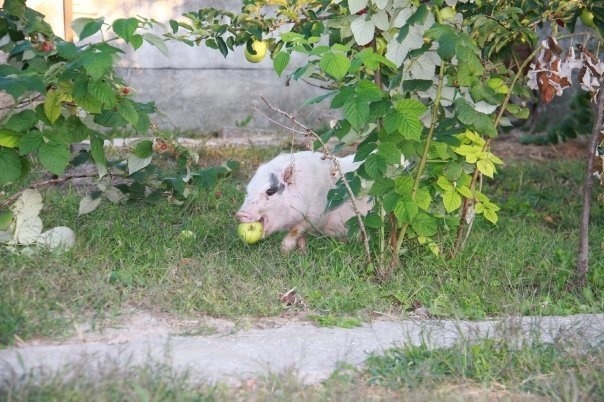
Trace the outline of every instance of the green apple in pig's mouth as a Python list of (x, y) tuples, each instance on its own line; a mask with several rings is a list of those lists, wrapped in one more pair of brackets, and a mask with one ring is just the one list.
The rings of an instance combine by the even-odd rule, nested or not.
[(263, 227), (261, 222), (251, 222), (247, 223), (240, 223), (238, 227), (237, 232), (240, 238), (248, 244), (253, 244), (257, 242), (262, 239), (263, 231)]

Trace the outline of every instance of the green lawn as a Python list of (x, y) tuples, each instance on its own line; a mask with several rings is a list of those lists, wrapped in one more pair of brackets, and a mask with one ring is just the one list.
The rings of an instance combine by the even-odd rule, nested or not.
[[(125, 307), (146, 308), (183, 316), (207, 315), (228, 318), (274, 316), (284, 311), (279, 295), (294, 287), (307, 312), (319, 324), (349, 326), (370, 318), (375, 312), (395, 315), (424, 306), (432, 316), (477, 319), (505, 314), (567, 314), (604, 311), (604, 244), (604, 206), (596, 203), (592, 212), (591, 239), (591, 268), (586, 289), (578, 293), (567, 292), (565, 286), (574, 269), (578, 237), (582, 167), (579, 162), (549, 162), (518, 164), (502, 168), (497, 180), (484, 189), (503, 207), (497, 227), (478, 219), (464, 251), (454, 258), (436, 257), (422, 247), (408, 245), (401, 266), (386, 282), (379, 281), (364, 267), (362, 246), (354, 242), (345, 244), (318, 237), (310, 238), (308, 254), (294, 253), (285, 256), (279, 249), (282, 233), (250, 247), (238, 239), (233, 214), (242, 202), (246, 173), (278, 150), (224, 151), (202, 151), (202, 159), (211, 164), (234, 156), (247, 161), (235, 176), (222, 180), (214, 190), (200, 193), (192, 200), (180, 205), (164, 200), (156, 204), (134, 203), (120, 206), (104, 203), (94, 213), (77, 217), (80, 195), (77, 189), (49, 189), (43, 192), (45, 206), (41, 215), (46, 227), (65, 225), (74, 229), (77, 237), (74, 249), (61, 256), (47, 254), (19, 256), (0, 249), (0, 345), (11, 344), (16, 336), (26, 340), (38, 336), (64, 336), (69, 321), (110, 317)], [(191, 230), (197, 235), (194, 239), (178, 238), (182, 230)], [(452, 239), (445, 237), (440, 240), (446, 244)]]
[[(246, 161), (239, 173), (221, 181), (215, 189), (197, 194), (192, 200), (180, 205), (163, 200), (156, 204), (133, 203), (121, 206), (104, 203), (90, 215), (76, 216), (81, 195), (75, 188), (45, 190), (42, 217), (46, 227), (65, 225), (76, 230), (76, 247), (66, 254), (15, 255), (0, 249), (0, 347), (41, 336), (59, 337), (71, 334), (74, 321), (89, 321), (100, 326), (127, 308), (151, 309), (183, 318), (206, 315), (240, 320), (303, 311), (319, 325), (354, 326), (379, 314), (401, 316), (422, 306), (434, 317), (477, 319), (508, 314), (568, 314), (604, 311), (604, 206), (595, 202), (591, 222), (591, 267), (586, 288), (578, 292), (567, 292), (566, 285), (574, 271), (583, 166), (577, 161), (520, 163), (502, 168), (496, 180), (485, 189), (502, 208), (497, 227), (477, 220), (464, 251), (454, 258), (437, 257), (423, 247), (408, 245), (400, 268), (386, 281), (380, 281), (364, 266), (362, 245), (354, 242), (345, 244), (318, 237), (310, 238), (308, 254), (281, 254), (279, 245), (282, 235), (277, 235), (250, 247), (237, 238), (233, 214), (241, 204), (247, 173), (278, 150), (202, 150), (202, 160), (210, 166), (230, 157)], [(238, 386), (190, 384), (186, 374), (156, 363), (124, 368), (109, 365), (99, 368), (100, 378), (91, 379), (60, 372), (40, 379), (32, 377), (6, 379), (0, 386), (0, 400), (14, 401), (147, 400), (216, 401), (224, 400), (303, 401), (346, 400), (493, 400), (499, 398), (512, 401), (555, 400), (599, 400), (604, 394), (602, 348), (575, 350), (552, 344), (511, 345), (500, 341), (482, 341), (476, 344), (459, 343), (450, 348), (434, 349), (418, 346), (396, 349), (371, 357), (363, 369), (343, 367), (323, 383), (310, 386), (299, 383), (294, 372), (265, 378)], [(297, 304), (287, 308), (280, 300), (280, 294), (296, 287)], [(183, 230), (195, 232), (195, 238), (178, 237)], [(453, 241), (446, 235), (439, 240), (446, 245)]]

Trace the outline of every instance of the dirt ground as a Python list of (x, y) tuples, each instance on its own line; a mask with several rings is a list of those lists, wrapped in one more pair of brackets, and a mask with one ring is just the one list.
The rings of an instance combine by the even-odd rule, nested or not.
[(517, 133), (501, 135), (493, 141), (491, 145), (492, 152), (506, 163), (511, 163), (515, 161), (528, 161), (532, 160), (537, 161), (563, 159), (575, 160), (580, 159), (585, 159), (587, 156), (587, 152), (590, 136), (586, 135), (572, 139), (560, 144), (540, 145), (524, 144), (520, 143), (520, 138), (521, 134)]

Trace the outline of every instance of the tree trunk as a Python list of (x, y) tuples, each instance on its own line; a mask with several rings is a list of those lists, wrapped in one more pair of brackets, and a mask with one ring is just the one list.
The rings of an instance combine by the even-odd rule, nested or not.
[(583, 189), (583, 206), (580, 225), (580, 235), (578, 260), (576, 270), (575, 285), (578, 289), (586, 285), (586, 276), (589, 266), (589, 224), (591, 205), (591, 196), (593, 184), (593, 169), (596, 149), (598, 144), (598, 140), (603, 128), (604, 108), (604, 82), (601, 86), (594, 121), (592, 136), (589, 145), (587, 156), (585, 176), (585, 183)]

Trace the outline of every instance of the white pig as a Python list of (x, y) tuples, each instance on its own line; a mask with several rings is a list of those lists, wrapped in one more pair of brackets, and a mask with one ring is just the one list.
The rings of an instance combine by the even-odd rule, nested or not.
[[(348, 201), (332, 209), (327, 209), (327, 195), (329, 190), (334, 188), (339, 176), (333, 167), (333, 163), (324, 157), (321, 152), (303, 151), (294, 153), (283, 154), (260, 166), (248, 184), (245, 200), (235, 216), (241, 222), (261, 222), (263, 229), (263, 238), (277, 231), (289, 231), (281, 243), (282, 250), (289, 251), (297, 247), (302, 250), (306, 249), (305, 233), (309, 228), (323, 234), (336, 237), (346, 236), (347, 231), (345, 222), (355, 215), (352, 203)], [(355, 170), (359, 164), (354, 162), (354, 154), (338, 159), (342, 172), (346, 173)], [(371, 204), (368, 198), (356, 200), (359, 212), (365, 214), (370, 210)]]

